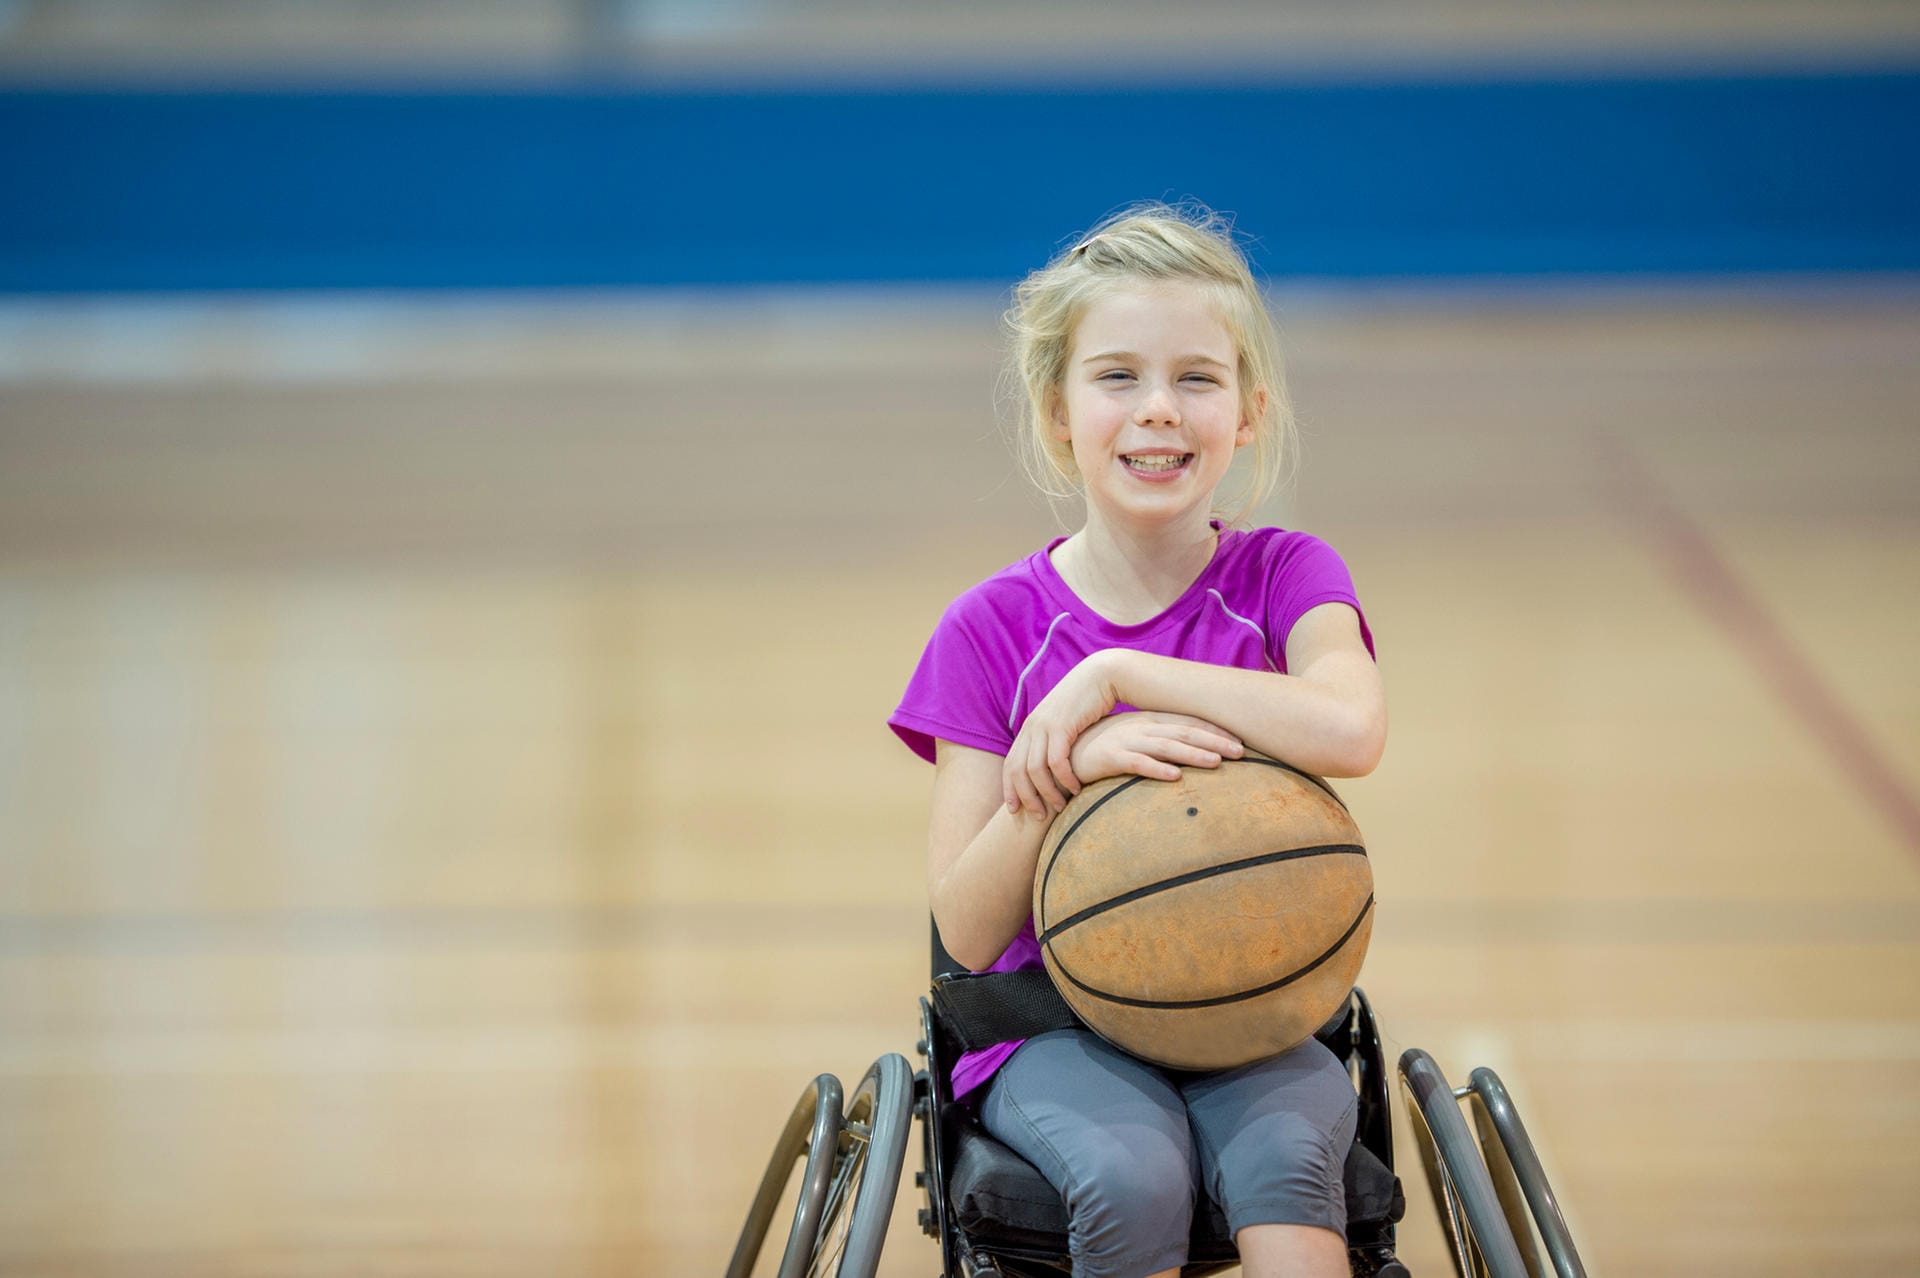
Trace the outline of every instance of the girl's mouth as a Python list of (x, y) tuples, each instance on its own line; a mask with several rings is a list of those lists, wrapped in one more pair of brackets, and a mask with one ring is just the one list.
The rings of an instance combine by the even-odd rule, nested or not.
[(1144, 475), (1167, 475), (1182, 469), (1192, 460), (1193, 454), (1189, 453), (1167, 454), (1122, 455), (1123, 464), (1131, 471)]

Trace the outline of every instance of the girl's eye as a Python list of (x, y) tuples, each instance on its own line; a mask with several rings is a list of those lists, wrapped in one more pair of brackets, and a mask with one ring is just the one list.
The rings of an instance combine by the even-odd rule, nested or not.
[(1183, 380), (1205, 384), (1214, 385), (1218, 384), (1218, 380), (1210, 375), (1198, 373), (1187, 374)]
[(1100, 374), (1096, 380), (1103, 381), (1131, 380), (1132, 374), (1126, 370), (1120, 369), (1113, 369)]

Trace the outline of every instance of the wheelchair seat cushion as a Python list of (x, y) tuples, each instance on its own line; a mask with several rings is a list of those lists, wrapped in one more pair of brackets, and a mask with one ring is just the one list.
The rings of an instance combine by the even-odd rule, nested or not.
[[(952, 1124), (954, 1157), (948, 1182), (948, 1198), (957, 1226), (978, 1246), (1067, 1253), (1068, 1214), (1059, 1195), (1036, 1167), (993, 1138), (974, 1119), (963, 1117)], [(1345, 1183), (1350, 1238), (1356, 1226), (1395, 1222), (1404, 1216), (1405, 1203), (1398, 1177), (1376, 1156), (1356, 1140), (1346, 1158)], [(1190, 1249), (1192, 1262), (1205, 1262), (1234, 1256), (1224, 1212), (1206, 1199), (1196, 1209)]]
[(963, 1121), (954, 1125), (958, 1155), (953, 1164), (949, 1184), (949, 1200), (959, 1227), (978, 1242), (1041, 1249), (1060, 1246), (1068, 1233), (1067, 1213), (1059, 1195), (1034, 1166), (991, 1137), (973, 1121)]
[(1348, 1151), (1344, 1173), (1349, 1238), (1355, 1237), (1359, 1226), (1370, 1227), (1398, 1223), (1405, 1215), (1405, 1201), (1402, 1187), (1397, 1175), (1371, 1150), (1357, 1138)]
[[(954, 1124), (957, 1152), (949, 1181), (949, 1199), (957, 1226), (977, 1245), (1067, 1254), (1068, 1220), (1063, 1200), (1037, 1168), (988, 1134), (978, 1123), (969, 1119)], [(1207, 1199), (1197, 1206), (1190, 1242), (1190, 1257), (1197, 1263), (1232, 1258), (1234, 1253), (1224, 1214)]]

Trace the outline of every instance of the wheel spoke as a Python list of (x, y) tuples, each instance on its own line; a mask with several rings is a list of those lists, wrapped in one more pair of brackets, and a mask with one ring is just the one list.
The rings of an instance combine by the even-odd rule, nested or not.
[(866, 1161), (868, 1141), (857, 1139), (848, 1143), (853, 1147), (844, 1153), (836, 1171), (822, 1219), (822, 1231), (808, 1273), (810, 1278), (827, 1278), (838, 1273), (851, 1225), (852, 1205), (857, 1199)]

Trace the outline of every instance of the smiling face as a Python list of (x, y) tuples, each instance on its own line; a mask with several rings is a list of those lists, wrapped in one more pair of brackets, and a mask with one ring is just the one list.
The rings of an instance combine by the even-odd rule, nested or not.
[(1239, 352), (1206, 287), (1182, 281), (1139, 282), (1110, 292), (1090, 304), (1080, 319), (1052, 413), (1054, 438), (1070, 444), (1092, 516), (1147, 532), (1184, 519), (1205, 520), (1236, 449), (1251, 441), (1261, 406), (1257, 392), (1250, 412), (1238, 379)]

